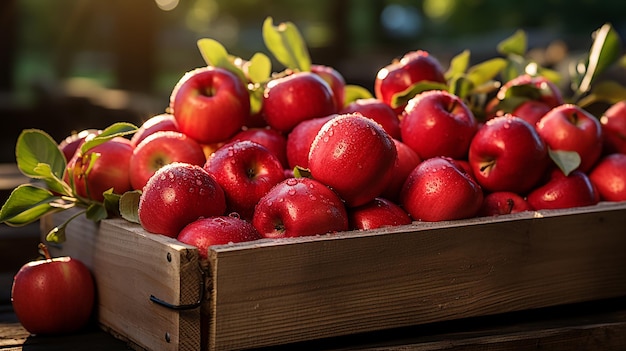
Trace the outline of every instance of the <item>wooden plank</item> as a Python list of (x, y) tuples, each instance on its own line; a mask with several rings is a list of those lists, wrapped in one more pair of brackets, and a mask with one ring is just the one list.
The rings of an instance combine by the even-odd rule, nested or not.
[[(60, 245), (50, 245), (52, 254), (56, 256), (68, 255), (84, 261), (94, 272), (97, 287), (98, 301), (98, 322), (112, 333), (146, 349), (157, 350), (198, 350), (200, 346), (200, 308), (184, 311), (175, 311), (153, 303), (150, 299), (151, 294), (171, 304), (190, 304), (198, 301), (200, 294), (200, 283), (202, 276), (199, 267), (197, 249), (168, 237), (146, 233), (138, 226), (120, 219), (106, 220), (97, 225), (81, 216), (70, 223), (67, 229), (67, 241)], [(42, 233), (47, 233), (49, 229), (65, 220), (73, 211), (69, 211), (42, 219)]]
[(591, 207), (438, 223), (422, 223), (368, 232), (349, 232), (325, 236), (287, 240), (262, 240), (256, 242), (213, 247), (210, 252), (210, 264), (213, 283), (210, 305), (209, 349), (219, 350), (266, 346), (477, 316), (481, 316), (626, 295), (626, 204), (614, 203)]

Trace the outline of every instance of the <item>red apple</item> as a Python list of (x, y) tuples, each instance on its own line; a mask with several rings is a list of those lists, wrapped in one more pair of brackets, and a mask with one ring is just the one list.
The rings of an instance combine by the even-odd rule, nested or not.
[(318, 133), (311, 146), (309, 157), (309, 169), (313, 178), (331, 187), (346, 203), (350, 207), (358, 206), (367, 203), (382, 194), (391, 179), (397, 156), (397, 152), (393, 140), (378, 123), (359, 114), (344, 114), (336, 117), (325, 123)]
[(399, 198), (402, 187), (408, 176), (418, 164), (422, 161), (415, 151), (402, 142), (396, 139), (393, 139), (397, 152), (397, 159), (394, 165), (391, 178), (386, 188), (381, 195), (384, 198), (397, 202)]
[(413, 221), (405, 210), (395, 203), (387, 199), (381, 198), (376, 198), (370, 202), (360, 206), (348, 209), (348, 214), (350, 229), (366, 230), (394, 226), (410, 224)]
[[(68, 163), (66, 171), (66, 179), (73, 183), (74, 192), (77, 196), (99, 202), (104, 200), (103, 193), (112, 188), (114, 193), (119, 194), (132, 190), (130, 175), (130, 161), (133, 152), (133, 148), (129, 140), (121, 137), (117, 137), (93, 147), (83, 154), (79, 150)], [(93, 156), (96, 160), (91, 162)]]
[(587, 175), (581, 171), (575, 170), (566, 176), (560, 169), (555, 168), (550, 172), (548, 181), (537, 187), (527, 195), (527, 202), (536, 210), (549, 209), (560, 209), (595, 205), (598, 201), (599, 197), (594, 186)]
[(415, 151), (423, 159), (441, 156), (457, 159), (466, 158), (471, 140), (478, 128), (478, 124), (472, 112), (460, 98), (446, 91), (438, 90), (430, 90), (417, 95), (409, 101), (401, 117), (401, 140)]
[(571, 104), (564, 104), (554, 108), (543, 116), (540, 121), (536, 123), (536, 130), (551, 150), (572, 151), (577, 152), (581, 158), (581, 162), (578, 169), (584, 172), (589, 171), (601, 156), (603, 144), (602, 129), (601, 125), (597, 118), (577, 105)]
[(440, 62), (427, 52), (422, 50), (418, 50), (407, 53), (399, 60), (391, 63), (378, 71), (375, 79), (374, 88), (374, 96), (392, 107), (398, 114), (403, 110), (406, 103), (413, 96), (406, 96), (402, 99), (397, 99), (398, 95), (403, 95), (408, 93), (414, 85), (421, 83), (430, 82), (445, 84), (446, 82), (443, 69)]
[(532, 189), (543, 177), (551, 161), (545, 144), (538, 134), (534, 127), (527, 122), (515, 116), (507, 115), (489, 120), (481, 127), (474, 137), (470, 145), (469, 156), (469, 162), (474, 176), (480, 185), (489, 192), (502, 191), (508, 191), (520, 194), (524, 194)]
[(87, 129), (77, 133), (73, 133), (67, 137), (59, 143), (59, 148), (62, 152), (67, 162), (73, 157), (76, 152), (84, 142), (96, 136), (102, 132), (101, 130), (93, 129)]
[(511, 114), (515, 116), (523, 119), (533, 126), (548, 112), (552, 109), (549, 105), (541, 101), (528, 100), (523, 102), (516, 107)]
[[(523, 74), (506, 82), (498, 91), (497, 96), (500, 100), (507, 98), (508, 95), (523, 96), (529, 99), (543, 102), (552, 108), (564, 103), (564, 101), (560, 90), (555, 84), (544, 76), (532, 76), (527, 74)], [(517, 90), (518, 91), (513, 94), (512, 89)]]
[(614, 153), (603, 157), (589, 173), (589, 178), (596, 188), (600, 196), (600, 199), (607, 201), (626, 201), (626, 154), (618, 153)]
[(250, 114), (250, 99), (248, 91), (245, 85), (237, 76), (223, 68), (208, 66), (187, 72), (175, 85), (170, 98), (170, 107), (180, 131), (202, 144), (208, 144), (225, 141), (241, 129)]
[(13, 309), (19, 321), (26, 330), (33, 334), (60, 334), (76, 332), (87, 325), (92, 315), (95, 298), (95, 285), (90, 270), (80, 261), (70, 257), (51, 258), (42, 243), (40, 247), (44, 250), (45, 259), (30, 262), (22, 266), (14, 278), (11, 293), (11, 298)]
[(504, 191), (497, 191), (499, 192), (488, 193), (484, 198), (482, 206), (478, 213), (478, 216), (492, 216), (516, 213), (527, 211), (532, 211), (533, 209), (525, 198), (516, 193)]
[(345, 87), (346, 83), (344, 78), (339, 71), (334, 68), (330, 66), (323, 65), (317, 64), (312, 64), (311, 67), (311, 72), (316, 74), (322, 78), (329, 86), (333, 93), (335, 104), (337, 110), (341, 109), (344, 105), (345, 93)]
[(286, 150), (287, 154), (288, 164), (291, 169), (295, 168), (297, 166), (304, 168), (308, 168), (308, 156), (312, 144), (319, 131), (325, 123), (336, 116), (335, 114), (324, 117), (321, 117), (303, 121), (298, 124), (287, 136)]
[(268, 127), (262, 128), (245, 128), (230, 139), (231, 142), (239, 140), (249, 140), (257, 143), (265, 147), (275, 155), (280, 161), (284, 168), (288, 168), (287, 153), (286, 149), (287, 137), (278, 131)]
[(505, 83), (498, 91), (496, 96), (489, 103), (486, 108), (487, 119), (508, 114), (522, 118), (534, 126), (543, 115), (553, 108), (564, 103), (561, 92), (555, 84), (544, 76), (532, 76), (527, 74), (523, 74)]
[(604, 149), (607, 154), (618, 152), (626, 155), (626, 101), (620, 101), (610, 106), (603, 114), (600, 119), (600, 121), (604, 137)]
[(226, 199), (227, 208), (228, 212), (237, 212), (243, 219), (251, 219), (256, 205), (260, 199), (275, 185), (285, 179), (283, 167), (277, 157), (266, 148), (257, 143), (247, 140), (243, 140), (230, 143), (215, 151), (207, 160), (204, 169), (214, 178), (224, 191)]
[(391, 107), (380, 100), (373, 98), (368, 98), (366, 99), (358, 99), (343, 107), (340, 111), (341, 114), (354, 113), (360, 113), (364, 116), (372, 119), (381, 125), (393, 139), (400, 139), (400, 120), (397, 114)]
[(136, 147), (140, 142), (148, 136), (158, 131), (179, 131), (176, 121), (173, 115), (168, 113), (165, 113), (157, 115), (151, 117), (142, 123), (141, 125), (131, 138), (131, 144)]
[(252, 241), (263, 238), (261, 236), (251, 223), (243, 219), (236, 215), (232, 214), (227, 216), (217, 216), (205, 218), (200, 218), (187, 225), (182, 229), (176, 239), (183, 243), (197, 247), (200, 259), (203, 260), (208, 260), (208, 250), (210, 246)]
[(253, 225), (263, 237), (272, 238), (306, 236), (317, 235), (348, 230), (348, 219), (346, 209), (341, 199), (329, 188), (321, 182), (308, 178), (288, 178), (275, 186), (258, 202), (252, 221)]
[(411, 173), (408, 177), (401, 192), (401, 204), (414, 220), (434, 222), (438, 221), (463, 219), (473, 217), (478, 213), (483, 201), (483, 193), (481, 188), (471, 176), (465, 172), (451, 159), (442, 157), (435, 157), (421, 162)]
[(223, 215), (226, 210), (226, 204), (224, 192), (216, 180), (200, 166), (176, 162), (164, 166), (156, 171), (144, 188), (140, 198), (138, 210), (138, 217), (143, 228), (150, 233), (160, 234), (171, 237), (176, 237), (182, 228), (201, 217), (207, 217)]
[(262, 112), (269, 126), (281, 132), (289, 132), (299, 123), (305, 120), (329, 115), (337, 112), (333, 92), (327, 83), (319, 75), (309, 72), (298, 72), (282, 77), (273, 79), (268, 83), (264, 92)]
[(175, 162), (180, 162), (203, 166), (206, 160), (203, 147), (193, 139), (182, 133), (174, 131), (158, 131), (151, 134), (141, 141), (134, 149), (130, 162), (130, 178), (133, 189), (141, 190), (145, 186), (149, 179), (157, 170), (165, 165)]

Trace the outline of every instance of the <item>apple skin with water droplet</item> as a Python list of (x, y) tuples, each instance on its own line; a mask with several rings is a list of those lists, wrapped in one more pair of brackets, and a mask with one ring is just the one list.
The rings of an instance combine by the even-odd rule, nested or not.
[(171, 237), (176, 237), (182, 228), (201, 217), (208, 217), (222, 215), (226, 212), (226, 203), (224, 191), (211, 175), (200, 166), (175, 162), (162, 167), (156, 171), (144, 188), (139, 200), (138, 213), (140, 223), (145, 230), (151, 233), (160, 234)]
[(284, 170), (279, 160), (270, 150), (259, 144), (249, 140), (240, 140), (225, 145), (214, 152), (206, 161), (204, 168), (216, 181), (224, 191), (228, 212), (237, 212), (243, 219), (251, 220), (256, 205), (261, 198), (274, 186), (286, 178)]
[(270, 238), (292, 237), (318, 235), (335, 232), (346, 231), (349, 227), (346, 209), (341, 199), (327, 186), (315, 179), (304, 178), (289, 178), (279, 183), (266, 194), (258, 203), (252, 220), (253, 225), (263, 237)]
[(289, 168), (287, 158), (286, 143), (287, 145), (287, 137), (283, 134), (274, 129), (267, 127), (259, 127), (255, 128), (244, 128), (229, 140), (232, 142), (239, 140), (249, 140), (257, 143), (265, 147), (275, 155), (280, 161), (284, 168)]
[(288, 163), (291, 170), (297, 166), (304, 168), (308, 168), (308, 156), (312, 144), (319, 131), (325, 123), (336, 116), (336, 114), (327, 116), (311, 119), (300, 122), (287, 136), (287, 142), (286, 146)]
[(372, 119), (381, 125), (390, 136), (395, 139), (401, 139), (400, 130), (400, 120), (398, 114), (388, 105), (378, 99), (372, 98), (366, 98), (364, 99), (358, 99), (350, 103), (342, 108), (339, 113), (341, 114), (354, 113), (360, 113), (364, 116)]
[(603, 157), (590, 172), (589, 175), (590, 179), (596, 188), (600, 196), (601, 200), (608, 201), (626, 201), (626, 154), (618, 153), (613, 153)]
[(393, 101), (396, 94), (404, 92), (413, 85), (425, 81), (445, 84), (446, 82), (443, 69), (439, 61), (425, 50), (417, 50), (405, 54), (400, 60), (392, 62), (379, 70), (375, 78), (374, 87), (374, 93), (376, 98), (384, 102), (394, 109), (399, 115), (404, 108), (405, 104), (394, 106)]
[(604, 146), (605, 154), (609, 154), (617, 152), (624, 154), (626, 154), (626, 100), (622, 100), (610, 106), (603, 114), (600, 119), (600, 122), (602, 127), (604, 139)]
[[(130, 162), (134, 148), (128, 139), (121, 137), (116, 137), (88, 150), (83, 154), (78, 150), (70, 160), (67, 165), (66, 172), (64, 176), (66, 181), (73, 182), (75, 194), (83, 198), (90, 199), (99, 202), (104, 201), (103, 193), (112, 188), (115, 194), (123, 194), (124, 192), (132, 190), (132, 186), (130, 176)], [(91, 166), (91, 160), (92, 156), (98, 157)]]
[(200, 259), (205, 261), (208, 257), (208, 250), (210, 246), (251, 241), (263, 238), (250, 222), (241, 218), (236, 214), (231, 214), (227, 216), (217, 216), (197, 219), (186, 226), (182, 229), (177, 237), (178, 241), (197, 247)]
[(535, 127), (539, 135), (545, 142), (548, 147), (553, 150), (574, 151), (579, 154), (581, 161), (577, 169), (583, 172), (588, 172), (601, 156), (603, 145), (602, 128), (598, 119), (583, 109), (579, 106), (572, 104), (564, 104), (556, 107), (545, 114), (537, 123)]
[(244, 83), (234, 74), (223, 68), (210, 66), (195, 69), (186, 73), (177, 83), (173, 89), (170, 98), (170, 108), (174, 116), (179, 130), (202, 144), (211, 144), (225, 141), (231, 137), (240, 130), (250, 116), (250, 96)]
[(467, 105), (457, 96), (446, 91), (436, 90), (431, 90), (419, 94), (410, 99), (402, 115), (400, 124), (402, 141), (416, 152), (422, 160), (438, 156), (449, 157), (455, 159), (463, 159), (467, 157), (469, 146), (478, 128), (478, 124), (473, 114)]
[(317, 74), (310, 72), (296, 72), (283, 77), (273, 79), (268, 82), (264, 91), (262, 113), (264, 118), (269, 126), (281, 132), (289, 132), (299, 123), (309, 119), (327, 116), (338, 112), (331, 87)]
[(161, 131), (179, 131), (176, 121), (173, 115), (168, 113), (164, 113), (162, 114), (154, 115), (143, 122), (137, 130), (132, 136), (130, 140), (132, 145), (136, 147), (141, 141), (150, 135), (156, 132)]
[(510, 214), (533, 210), (533, 209), (525, 198), (518, 194), (506, 191), (500, 191), (487, 194), (484, 198), (482, 206), (477, 215), (480, 216), (493, 216)]
[(133, 189), (142, 190), (152, 175), (160, 168), (168, 164), (175, 162), (180, 162), (204, 166), (206, 159), (203, 147), (193, 139), (182, 133), (175, 131), (167, 131), (163, 130), (152, 133), (142, 140), (134, 149), (130, 161), (130, 178)]
[(469, 162), (474, 176), (483, 189), (490, 192), (501, 191), (508, 191), (520, 194), (524, 194), (533, 189), (543, 177), (551, 163), (547, 147), (532, 125), (518, 117), (506, 115), (487, 121), (477, 132), (471, 142), (469, 152)]
[(312, 177), (333, 189), (346, 203), (347, 207), (354, 207), (367, 203), (382, 194), (392, 177), (394, 167), (397, 157), (397, 151), (393, 140), (385, 130), (377, 123), (370, 119), (356, 113), (338, 115), (324, 124), (318, 133), (310, 148), (309, 157), (309, 167)]
[(481, 188), (472, 176), (465, 172), (454, 160), (443, 157), (435, 157), (423, 161), (409, 175), (402, 189), (400, 201), (405, 210), (409, 213), (414, 220), (433, 222), (437, 221), (462, 219), (474, 217), (478, 212), (483, 201), (484, 195)]
[(527, 198), (528, 202), (535, 210), (552, 209), (561, 209), (578, 207), (596, 205), (599, 200), (599, 196), (593, 184), (585, 172), (575, 170), (566, 176), (559, 168), (553, 168), (549, 173), (548, 180), (538, 186), (528, 194)]
[(350, 229), (361, 230), (367, 230), (393, 226), (410, 224), (412, 220), (408, 213), (404, 209), (394, 202), (385, 198), (379, 197), (366, 204), (353, 208), (348, 208), (348, 216), (350, 225)]
[(95, 302), (95, 285), (90, 270), (79, 260), (69, 257), (48, 258), (30, 262), (22, 266), (14, 278), (11, 294), (13, 309), (19, 321), (27, 331), (33, 334), (63, 334), (75, 332), (83, 328), (90, 322)]

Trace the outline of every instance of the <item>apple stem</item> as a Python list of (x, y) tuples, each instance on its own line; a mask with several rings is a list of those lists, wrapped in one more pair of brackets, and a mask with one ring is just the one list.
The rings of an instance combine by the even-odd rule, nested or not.
[(46, 260), (51, 260), (52, 258), (46, 245), (42, 243), (39, 243), (38, 247), (43, 253)]

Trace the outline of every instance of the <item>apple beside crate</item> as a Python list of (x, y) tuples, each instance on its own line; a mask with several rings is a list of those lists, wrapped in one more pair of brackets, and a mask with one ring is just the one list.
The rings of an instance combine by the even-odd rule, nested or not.
[[(98, 293), (97, 317), (101, 327), (118, 337), (142, 348), (153, 350), (223, 350), (269, 346), (433, 322), (626, 296), (626, 202), (572, 209), (531, 212), (487, 218), (434, 223), (421, 223), (370, 231), (359, 231), (293, 239), (267, 240), (211, 247), (209, 267), (201, 268), (196, 248), (166, 237), (147, 233), (138, 225), (119, 219), (104, 220), (98, 225), (81, 217), (69, 224), (66, 243), (50, 246), (53, 255), (70, 255), (84, 261), (94, 272)], [(42, 234), (71, 215), (71, 211), (48, 216), (42, 220)], [(154, 300), (180, 306), (179, 310), (165, 307)]]

